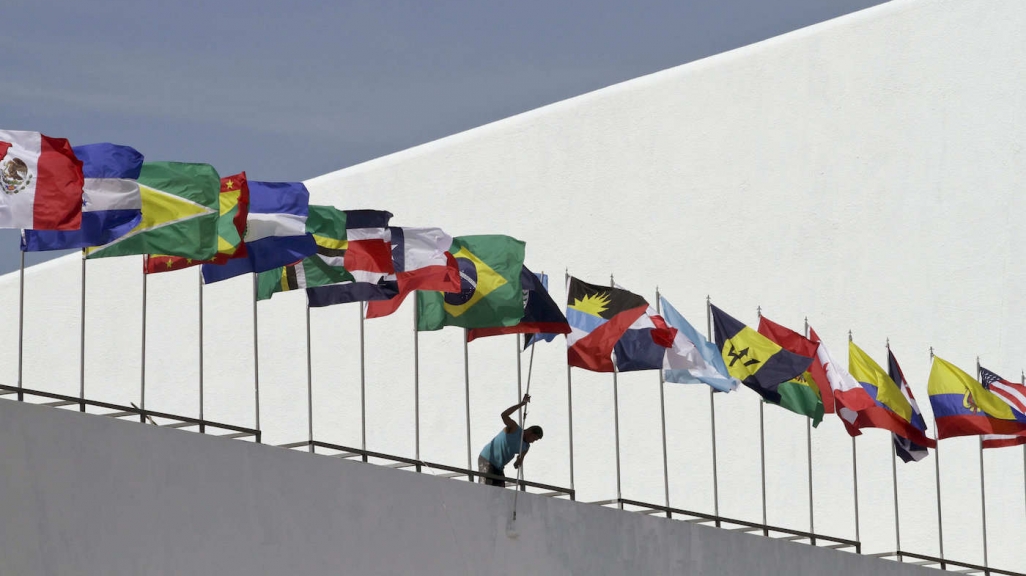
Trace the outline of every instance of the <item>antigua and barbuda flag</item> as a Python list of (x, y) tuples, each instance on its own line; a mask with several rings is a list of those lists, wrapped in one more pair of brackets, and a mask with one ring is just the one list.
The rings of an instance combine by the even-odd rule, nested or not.
[[(571, 329), (567, 337), (568, 365), (598, 372), (615, 372), (617, 365), (614, 356), (614, 349), (625, 334), (639, 319), (646, 315), (649, 305), (643, 297), (620, 288), (590, 284), (570, 276), (568, 280), (566, 317)], [(629, 360), (630, 354), (621, 351), (625, 361)]]
[(481, 328), (516, 325), (524, 315), (523, 298), (520, 279), (525, 253), (525, 243), (512, 237), (502, 235), (459, 236), (453, 239), (450, 251), (457, 264), (460, 274), (461, 288), (460, 292), (417, 291), (417, 318), (418, 330), (425, 331), (438, 330), (445, 326), (458, 326), (466, 328)]
[(250, 203), (245, 236), (246, 258), (230, 259), (225, 265), (205, 264), (202, 272), (205, 283), (212, 283), (244, 274), (262, 272), (293, 263), (316, 253), (317, 245), (312, 235), (306, 232), (306, 224), (309, 212), (309, 193), (304, 184), (297, 182), (264, 182), (248, 181)]
[(144, 272), (150, 274), (177, 270), (203, 264), (223, 264), (232, 259), (246, 257), (246, 249), (242, 239), (245, 232), (247, 222), (249, 199), (248, 183), (245, 172), (238, 174), (220, 178), (219, 215), (217, 226), (218, 246), (216, 255), (211, 259), (206, 261), (165, 255), (147, 255), (144, 259)]
[(663, 376), (666, 382), (687, 384), (703, 383), (720, 392), (728, 392), (738, 389), (740, 380), (730, 376), (718, 348), (699, 333), (668, 301), (665, 297), (660, 296), (661, 315), (668, 325), (676, 330), (672, 348), (665, 356)]
[[(995, 373), (980, 366), (980, 380), (985, 388), (996, 395), (1007, 403), (1015, 410), (1021, 413), (1026, 413), (1026, 385), (1005, 380)], [(983, 448), (995, 448), (1022, 445), (1026, 443), (1026, 433), (1016, 435), (992, 434), (983, 435), (982, 444)]]
[[(927, 425), (904, 375), (893, 353), (888, 345), (888, 374), (898, 387), (912, 408), (910, 424), (925, 435), (927, 430)], [(896, 433), (892, 433), (892, 439), (896, 454), (905, 463), (923, 460), (928, 454), (928, 447)]]
[(81, 227), (77, 230), (60, 231), (52, 230), (24, 230), (22, 237), (21, 247), (23, 251), (40, 251), (78, 249), (106, 244), (124, 235), (137, 225), (141, 218), (141, 198), (138, 180), (144, 160), (143, 155), (131, 147), (106, 143), (76, 146), (72, 149), (78, 159), (82, 161), (82, 171), (84, 178)]
[(84, 180), (81, 162), (66, 139), (49, 137), (36, 132), (0, 130), (0, 228), (16, 228), (40, 230), (78, 230), (81, 226), (81, 220)]
[(938, 439), (960, 436), (987, 435), (1017, 436), (1026, 434), (1026, 414), (1017, 403), (1011, 401), (1002, 388), (1000, 394), (994, 390), (995, 380), (985, 385), (947, 361), (935, 356), (929, 378), (928, 390), (937, 428)]
[(549, 340), (553, 339), (557, 334), (566, 334), (570, 332), (570, 328), (564, 315), (548, 293), (545, 285), (538, 276), (523, 265), (520, 278), (523, 297), (524, 316), (515, 326), (508, 326), (470, 329), (467, 333), (468, 342), (480, 337), (521, 333), (534, 335), (539, 334), (550, 336)]

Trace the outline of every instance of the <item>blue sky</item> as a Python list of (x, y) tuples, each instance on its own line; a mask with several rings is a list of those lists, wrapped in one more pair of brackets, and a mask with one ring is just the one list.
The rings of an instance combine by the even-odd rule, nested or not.
[[(264, 0), (195, 1), (99, 0), (88, 1), (4, 0), (5, 27), (0, 39), (0, 69), (4, 76), (0, 112), (3, 128), (40, 131), (79, 144), (106, 141), (133, 145), (150, 159), (212, 163), (223, 175), (245, 170), (253, 180), (303, 180), (635, 77), (715, 54), (880, 3), (876, 0), (769, 0), (633, 1), (591, 0), (494, 2), (490, 0), (283, 2)], [(0, 273), (18, 269), (18, 231), (2, 230), (0, 234)], [(49, 256), (30, 254), (29, 264)]]

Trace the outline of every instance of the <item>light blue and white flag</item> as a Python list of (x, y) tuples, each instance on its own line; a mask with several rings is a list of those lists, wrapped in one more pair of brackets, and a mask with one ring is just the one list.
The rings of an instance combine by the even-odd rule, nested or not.
[(204, 283), (211, 283), (248, 273), (257, 273), (292, 264), (317, 252), (317, 245), (312, 234), (307, 234), (306, 223), (309, 212), (309, 192), (302, 183), (295, 182), (277, 183), (249, 181), (249, 210), (244, 240), (247, 257), (229, 260), (225, 265), (203, 264)]
[(41, 251), (77, 249), (107, 244), (122, 236), (134, 228), (141, 220), (141, 200), (138, 179), (144, 159), (142, 154), (131, 147), (106, 143), (100, 143), (73, 147), (76, 157), (83, 162), (82, 172), (84, 177), (82, 218), (80, 230), (64, 231), (23, 230), (21, 247), (22, 251)]
[(665, 355), (663, 365), (664, 380), (668, 382), (689, 384), (696, 383), (704, 383), (721, 392), (734, 391), (741, 384), (738, 380), (729, 376), (719, 349), (695, 330), (691, 325), (664, 297), (660, 296), (661, 315), (668, 325), (677, 330), (672, 347)]

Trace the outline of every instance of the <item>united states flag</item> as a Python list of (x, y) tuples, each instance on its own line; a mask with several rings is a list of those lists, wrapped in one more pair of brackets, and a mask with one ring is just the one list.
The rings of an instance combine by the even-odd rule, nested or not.
[[(984, 387), (996, 395), (1016, 412), (1026, 414), (1026, 385), (1014, 383), (1006, 380), (990, 370), (980, 367), (980, 379)], [(983, 448), (996, 448), (1026, 444), (1026, 435), (982, 435)]]

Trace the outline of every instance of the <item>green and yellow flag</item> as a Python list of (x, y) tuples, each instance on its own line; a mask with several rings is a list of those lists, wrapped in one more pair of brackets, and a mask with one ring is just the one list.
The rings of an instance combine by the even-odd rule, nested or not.
[(344, 254), (348, 247), (347, 234), (347, 213), (330, 206), (320, 206), (310, 205), (306, 226), (307, 233), (312, 234), (317, 245), (317, 253), (294, 264), (258, 273), (257, 300), (269, 299), (274, 293), (353, 281), (354, 277), (344, 266)]
[(818, 390), (807, 372), (812, 362), (811, 358), (788, 351), (761, 334), (732, 317), (715, 306), (711, 306), (715, 332), (715, 341), (720, 350), (729, 374), (759, 394), (767, 402), (778, 405), (793, 412), (811, 417), (816, 425), (822, 420), (824, 409)]
[(466, 328), (484, 328), (516, 325), (523, 316), (524, 310), (520, 276), (525, 254), (525, 243), (512, 237), (500, 235), (454, 237), (450, 252), (459, 264), (461, 280), (461, 291), (452, 293), (433, 291), (417, 291), (418, 330), (426, 331), (437, 330), (445, 326), (458, 326)]
[(143, 164), (139, 180), (142, 209), (141, 222), (125, 235), (106, 245), (86, 249), (87, 258), (93, 258), (145, 254), (162, 254), (207, 261), (218, 253), (218, 223), (220, 204), (219, 198), (220, 182), (216, 171), (211, 165), (168, 162), (148, 162)]

